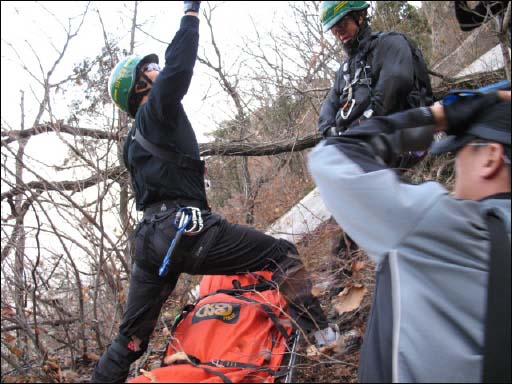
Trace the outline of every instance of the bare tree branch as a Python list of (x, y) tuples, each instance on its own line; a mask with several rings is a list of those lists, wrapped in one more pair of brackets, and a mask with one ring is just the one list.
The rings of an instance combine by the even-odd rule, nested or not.
[(27, 190), (42, 191), (70, 191), (74, 192), (83, 191), (87, 188), (91, 187), (101, 182), (106, 178), (116, 180), (128, 171), (123, 167), (117, 166), (108, 170), (105, 176), (98, 174), (93, 175), (85, 179), (79, 180), (57, 181), (49, 181), (43, 180), (24, 183), (19, 187), (8, 191), (1, 194), (0, 200), (8, 199), (20, 194)]
[(119, 134), (102, 131), (95, 129), (75, 127), (58, 122), (54, 123), (45, 123), (36, 125), (31, 128), (22, 131), (16, 130), (2, 132), (1, 135), (8, 138), (1, 140), (1, 146), (4, 146), (14, 141), (44, 133), (55, 132), (60, 131), (58, 132), (66, 133), (77, 136), (89, 137), (95, 139), (101, 139), (119, 141), (121, 138)]
[[(75, 317), (75, 318), (52, 320), (39, 321), (38, 325), (48, 325), (55, 326), (71, 324), (80, 320), (80, 317)], [(6, 326), (1, 328), (1, 332), (6, 332), (16, 330), (24, 329), (25, 325), (20, 325), (19, 323), (18, 325)], [(31, 327), (33, 327), (37, 324), (33, 323), (28, 323), (26, 326)], [(15, 322), (13, 319), (9, 318), (4, 318), (9, 321)]]

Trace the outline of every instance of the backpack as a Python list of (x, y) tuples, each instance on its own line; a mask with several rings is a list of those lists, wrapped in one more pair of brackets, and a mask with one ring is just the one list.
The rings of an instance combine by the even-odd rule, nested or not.
[[(421, 51), (405, 34), (397, 31), (392, 31), (388, 32), (378, 32), (372, 33), (372, 40), (391, 35), (400, 35), (406, 40), (410, 48), (413, 58), (414, 80), (414, 85), (412, 90), (407, 97), (407, 101), (410, 108), (414, 108), (424, 106), (428, 106), (432, 104), (434, 100), (434, 98), (429, 75), (427, 66)], [(365, 56), (369, 53), (367, 52)]]
[(200, 297), (195, 303), (186, 305), (176, 319), (171, 330), (171, 338), (162, 367), (137, 377), (130, 382), (203, 382), (273, 382), (275, 378), (287, 375), (288, 371), (280, 368), (293, 335), (292, 324), (286, 312), (286, 302), (283, 296), (274, 288), (275, 284), (269, 281), (272, 272), (258, 272), (247, 274), (228, 276), (204, 276), (200, 285)]

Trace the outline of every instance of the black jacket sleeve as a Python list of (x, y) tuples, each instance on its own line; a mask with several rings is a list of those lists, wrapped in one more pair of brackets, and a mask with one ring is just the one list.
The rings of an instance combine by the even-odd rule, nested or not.
[(154, 84), (148, 100), (149, 106), (159, 119), (164, 120), (171, 118), (178, 112), (181, 101), (187, 92), (190, 85), (197, 56), (199, 37), (199, 19), (194, 16), (184, 16), (181, 21), (180, 28), (172, 41), (168, 47), (165, 54), (165, 65)]
[(340, 95), (337, 90), (341, 89), (340, 86), (340, 82), (345, 82), (342, 78), (342, 72), (341, 67), (336, 74), (335, 81), (326, 98), (322, 104), (320, 111), (318, 125), (318, 129), (321, 134), (326, 130), (332, 127), (336, 127), (336, 112), (341, 108), (340, 101)]
[(402, 110), (407, 96), (413, 88), (414, 84), (414, 64), (411, 50), (407, 41), (404, 37), (398, 34), (392, 34), (381, 38), (375, 49), (372, 69), (377, 76), (377, 81), (373, 89), (373, 95), (370, 106), (373, 111), (373, 116), (382, 116)]
[(342, 135), (333, 139), (328, 139), (327, 144), (331, 140), (339, 142), (343, 141), (364, 143), (369, 151), (384, 164), (389, 165), (393, 163), (399, 155), (405, 152), (425, 150), (429, 148), (432, 142), (434, 133), (434, 119), (431, 111), (429, 107), (421, 107), (397, 113), (387, 116), (381, 116), (366, 120), (359, 125), (347, 131)]

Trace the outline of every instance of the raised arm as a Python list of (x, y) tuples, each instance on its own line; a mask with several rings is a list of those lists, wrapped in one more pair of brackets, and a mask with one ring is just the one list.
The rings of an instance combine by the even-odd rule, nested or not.
[(165, 65), (154, 84), (153, 89), (150, 95), (148, 102), (153, 111), (162, 119), (172, 118), (183, 98), (189, 89), (197, 56), (199, 37), (199, 21), (198, 16), (199, 5), (195, 11), (190, 5), (187, 11), (187, 3), (200, 3), (198, 2), (185, 2), (185, 15), (181, 20), (180, 28), (166, 50), (165, 55)]

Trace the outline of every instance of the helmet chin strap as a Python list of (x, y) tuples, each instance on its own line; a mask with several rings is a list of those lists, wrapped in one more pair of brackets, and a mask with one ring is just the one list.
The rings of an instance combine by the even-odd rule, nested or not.
[(352, 12), (350, 15), (354, 21), (358, 28), (360, 28), (360, 21), (359, 23), (360, 13), (358, 12)]

